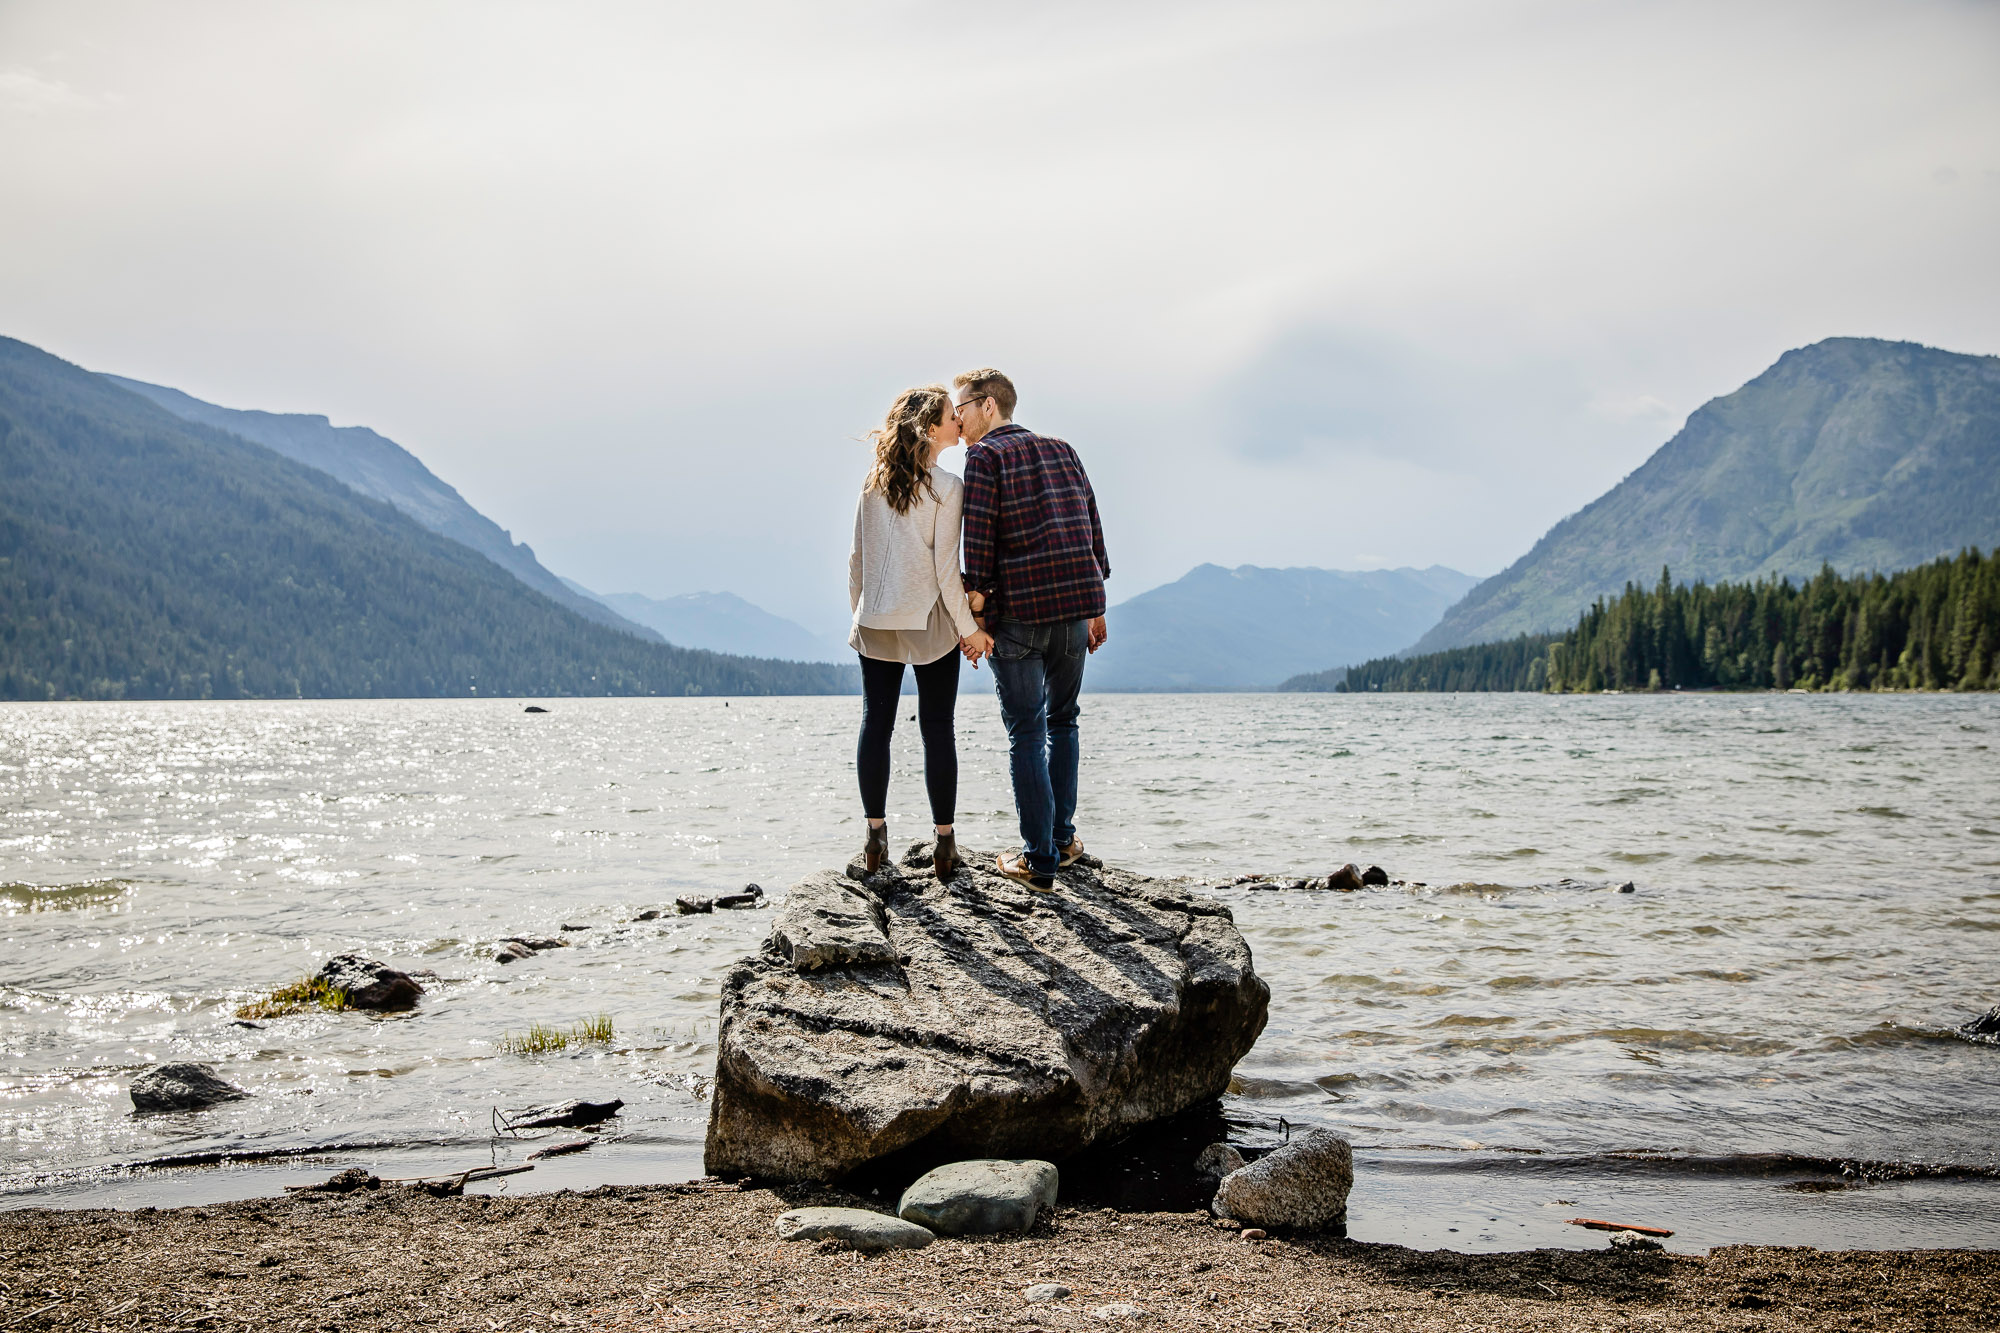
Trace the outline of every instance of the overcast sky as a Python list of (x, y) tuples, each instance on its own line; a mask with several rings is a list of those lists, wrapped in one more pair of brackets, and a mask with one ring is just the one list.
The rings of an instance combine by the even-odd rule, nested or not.
[(1872, 335), (2000, 354), (2000, 5), (1987, 0), (1277, 3), (919, 4), (100, 3), (0, 1), (0, 330), (87, 366), (165, 383), (228, 406), (323, 413), (394, 437), (562, 573), (604, 591), (732, 590), (821, 630), (845, 621), (845, 549), (868, 430), (898, 389), (989, 363), (1015, 376), (1022, 422), (1077, 444), (1107, 519), (1115, 602), (1207, 561), (1344, 568), (1436, 563), (1491, 574), (1642, 461), (1704, 400), (1736, 388), (1790, 348), (1835, 335)]

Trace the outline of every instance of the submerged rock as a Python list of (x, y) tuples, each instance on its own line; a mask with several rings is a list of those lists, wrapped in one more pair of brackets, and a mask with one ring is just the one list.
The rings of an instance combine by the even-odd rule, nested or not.
[(1041, 1210), (1054, 1208), (1060, 1179), (1056, 1167), (1047, 1161), (977, 1159), (944, 1165), (925, 1174), (904, 1191), (897, 1209), (899, 1216), (943, 1235), (983, 1234), (1031, 1230)]
[(1194, 1169), (1198, 1178), (1213, 1183), (1219, 1183), (1221, 1179), (1246, 1165), (1246, 1160), (1236, 1148), (1225, 1142), (1216, 1142), (1205, 1147), (1196, 1159)]
[(780, 1240), (795, 1241), (832, 1239), (845, 1242), (863, 1250), (912, 1249), (927, 1246), (935, 1239), (934, 1234), (923, 1226), (895, 1217), (863, 1209), (836, 1207), (809, 1207), (786, 1212), (776, 1219), (775, 1228)]
[(1177, 884), (1080, 864), (1060, 872), (1055, 892), (1041, 895), (997, 874), (986, 856), (973, 857), (949, 883), (938, 882), (923, 844), (864, 882), (823, 871), (789, 890), (764, 949), (724, 977), (717, 1070), (704, 1160), (710, 1173), (828, 1181), (896, 1151), (934, 1160), (968, 1156), (1062, 1158), (1096, 1141), (1218, 1096), (1265, 1025), (1269, 994), (1226, 907)]
[(151, 1068), (134, 1079), (128, 1090), (135, 1109), (141, 1112), (170, 1112), (200, 1110), (223, 1102), (248, 1098), (252, 1094), (218, 1076), (211, 1065), (193, 1062), (169, 1062)]
[(1344, 1214), (1353, 1179), (1351, 1147), (1346, 1140), (1326, 1130), (1313, 1130), (1223, 1178), (1211, 1207), (1217, 1215), (1259, 1225), (1319, 1229), (1339, 1220)]
[(1350, 862), (1336, 870), (1328, 877), (1327, 887), (1332, 890), (1346, 892), (1357, 891), (1365, 885), (1360, 870)]
[(1389, 885), (1390, 878), (1386, 871), (1378, 865), (1371, 865), (1362, 872), (1360, 877), (1362, 885), (1380, 887)]
[(505, 937), (496, 952), (495, 960), (503, 964), (521, 960), (546, 950), (568, 947), (567, 941), (554, 937)]
[(379, 961), (354, 954), (344, 954), (327, 959), (317, 975), (332, 987), (345, 993), (347, 1007), (385, 1010), (411, 1008), (424, 992), (423, 986), (411, 976)]
[(533, 1128), (578, 1127), (598, 1123), (617, 1114), (624, 1104), (621, 1098), (609, 1102), (597, 1103), (575, 1100), (566, 1103), (505, 1114), (503, 1118), (503, 1128), (509, 1131)]

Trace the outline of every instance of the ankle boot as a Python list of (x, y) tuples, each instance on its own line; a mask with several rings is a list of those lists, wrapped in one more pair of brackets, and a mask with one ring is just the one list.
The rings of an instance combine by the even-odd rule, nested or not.
[(869, 826), (864, 851), (865, 868), (867, 873), (872, 874), (879, 870), (889, 852), (889, 843), (886, 823), (880, 826)]
[(957, 860), (955, 834), (936, 835), (933, 860), (936, 876), (942, 882), (949, 882), (954, 877)]

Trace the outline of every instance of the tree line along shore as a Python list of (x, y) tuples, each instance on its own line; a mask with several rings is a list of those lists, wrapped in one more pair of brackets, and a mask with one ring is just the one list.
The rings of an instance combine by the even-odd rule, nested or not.
[(1282, 689), (1347, 692), (1551, 692), (1707, 690), (1956, 691), (2000, 689), (2000, 555), (1971, 549), (1895, 574), (1839, 575), (1829, 566), (1799, 585), (1784, 578), (1748, 582), (1674, 583), (1666, 568), (1652, 589), (1629, 583), (1615, 599), (1600, 598), (1563, 634), (1531, 635), (1417, 656), (1378, 658), (1350, 668), (1296, 677)]

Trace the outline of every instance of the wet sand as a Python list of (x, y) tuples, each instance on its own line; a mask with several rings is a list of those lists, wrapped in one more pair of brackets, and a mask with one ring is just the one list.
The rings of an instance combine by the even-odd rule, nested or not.
[[(1200, 1214), (1059, 1209), (1026, 1237), (940, 1240), (924, 1250), (864, 1256), (834, 1244), (777, 1242), (772, 1219), (790, 1206), (871, 1201), (828, 1191), (646, 1186), (527, 1196), (435, 1198), (407, 1187), (139, 1212), (28, 1210), (0, 1213), (0, 1329), (286, 1329), (344, 1333), (394, 1329), (796, 1329), (852, 1322), (891, 1328), (971, 1329), (997, 1327), (1220, 1329), (1978, 1329), (2000, 1327), (2000, 1252), (1987, 1250), (1858, 1252), (1732, 1246), (1699, 1256), (1558, 1250), (1468, 1256), (1302, 1235), (1247, 1242)], [(1052, 1304), (1025, 1304), (1022, 1290), (1039, 1282), (1063, 1283), (1074, 1294)]]

